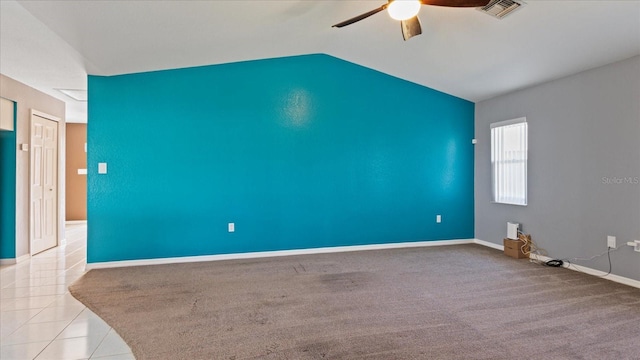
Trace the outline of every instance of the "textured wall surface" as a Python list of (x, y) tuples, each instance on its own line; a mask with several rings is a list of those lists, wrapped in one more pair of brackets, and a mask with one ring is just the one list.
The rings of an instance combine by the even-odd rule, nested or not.
[[(640, 237), (640, 128), (640, 56), (598, 68), (476, 104), (476, 167), (475, 222), (477, 238), (500, 244), (505, 236), (507, 221), (522, 223), (524, 232), (531, 233), (534, 240), (554, 258), (586, 258), (605, 253), (607, 249), (606, 235), (616, 236), (619, 250), (611, 253), (612, 273), (640, 281), (640, 255), (624, 244)], [(528, 118), (529, 128), (528, 207), (491, 203), (490, 146), (490, 123), (524, 116)], [(610, 270), (606, 254), (591, 261), (577, 261), (582, 265), (604, 271)]]
[[(473, 164), (474, 104), (464, 100), (325, 55), (293, 57), (109, 77), (89, 76), (88, 176), (88, 262), (93, 262), (413, 241), (470, 238), (474, 237), (473, 192)], [(108, 174), (97, 175), (98, 162), (108, 163)], [(227, 233), (228, 222), (235, 222), (236, 232)], [(436, 214), (442, 214), (442, 224), (435, 224)]]

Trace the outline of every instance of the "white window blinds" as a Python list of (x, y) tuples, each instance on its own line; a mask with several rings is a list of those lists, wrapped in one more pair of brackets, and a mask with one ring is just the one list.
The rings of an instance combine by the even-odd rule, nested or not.
[(492, 174), (493, 202), (500, 203), (519, 205), (527, 205), (527, 154), (528, 146), (526, 118), (520, 118), (491, 124), (491, 158)]

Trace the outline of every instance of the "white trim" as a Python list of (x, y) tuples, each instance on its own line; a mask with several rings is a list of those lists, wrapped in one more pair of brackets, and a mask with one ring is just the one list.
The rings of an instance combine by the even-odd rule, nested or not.
[[(564, 261), (563, 267), (571, 270), (584, 273), (589, 275), (596, 276), (608, 280), (630, 286), (640, 289), (640, 281), (634, 279), (628, 278), (613, 274), (608, 274), (605, 272), (572, 263), (570, 264)], [(535, 254), (531, 254), (530, 258), (545, 262), (553, 259), (552, 258), (545, 256)]]
[(4, 266), (5, 265), (14, 265), (30, 259), (32, 255), (28, 254), (26, 254), (16, 258), (14, 258), (0, 259), (0, 265)]
[(87, 222), (87, 220), (67, 220), (69, 221), (65, 221), (65, 225), (71, 225), (82, 224), (86, 224)]
[(7, 258), (5, 259), (0, 259), (0, 266), (11, 265), (15, 265), (17, 262), (15, 258)]
[[(610, 274), (605, 277), (603, 276), (608, 273), (579, 265), (577, 265), (572, 263), (570, 266), (566, 263), (562, 267), (575, 271), (581, 272), (586, 274), (600, 277), (604, 279), (619, 283), (637, 288), (640, 288), (640, 281), (628, 278), (613, 274)], [(474, 243), (492, 248), (499, 250), (504, 250), (504, 246), (478, 239), (474, 239)], [(534, 254), (530, 254), (530, 258), (533, 259), (545, 262), (552, 259), (552, 258), (545, 256)]]
[(482, 240), (478, 239), (474, 239), (474, 243), (502, 251), (504, 251), (504, 245), (497, 244)]
[(31, 109), (30, 115), (33, 116), (35, 115), (36, 116), (50, 120), (57, 122), (60, 122), (61, 120), (60, 118), (43, 112), (33, 109)]
[[(136, 266), (157, 265), (168, 264), (213, 261), (245, 259), (302, 255), (359, 251), (391, 249), (421, 247), (444, 246), (453, 245), (476, 244), (502, 251), (504, 250), (504, 246), (475, 238), (475, 239), (442, 240), (364, 245), (331, 247), (291, 250), (287, 250), (211, 255), (167, 258), (88, 263), (85, 270)], [(640, 281), (612, 274), (610, 274), (603, 279), (605, 279), (630, 286), (640, 288)], [(603, 277), (606, 273), (601, 271), (574, 264), (570, 267), (565, 264), (565, 268), (585, 273), (591, 275)], [(551, 260), (551, 258), (534, 254), (531, 254), (531, 258), (543, 261)], [(11, 259), (2, 259), (0, 263), (4, 260), (13, 260)]]
[(24, 261), (30, 260), (31, 258), (31, 254), (28, 253), (21, 256), (16, 259), (16, 263), (20, 263)]
[(392, 243), (366, 245), (344, 246), (304, 249), (271, 251), (227, 254), (217, 255), (210, 255), (182, 257), (134, 260), (88, 263), (85, 270), (108, 268), (151, 265), (198, 262), (227, 260), (246, 259), (300, 255), (346, 252), (389, 249), (440, 246), (472, 244), (476, 241), (473, 239), (458, 239), (454, 240), (420, 241), (414, 242)]
[(491, 130), (492, 129), (496, 127), (499, 127), (517, 124), (522, 123), (526, 123), (527, 121), (526, 117), (521, 117), (519, 118), (491, 123), (490, 126)]

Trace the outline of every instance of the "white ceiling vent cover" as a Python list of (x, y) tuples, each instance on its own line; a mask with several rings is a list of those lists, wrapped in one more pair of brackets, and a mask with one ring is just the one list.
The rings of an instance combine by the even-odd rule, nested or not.
[(488, 4), (482, 7), (476, 8), (480, 11), (488, 14), (499, 19), (501, 19), (505, 17), (525, 4), (523, 1), (507, 0), (491, 0)]

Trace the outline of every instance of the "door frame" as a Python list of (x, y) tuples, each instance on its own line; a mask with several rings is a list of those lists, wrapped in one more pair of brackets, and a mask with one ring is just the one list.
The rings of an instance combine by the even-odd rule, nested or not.
[[(60, 218), (61, 214), (60, 199), (60, 190), (62, 185), (60, 179), (60, 167), (61, 129), (61, 118), (34, 109), (30, 109), (29, 126), (29, 143), (32, 143), (33, 118), (36, 116), (56, 122), (58, 127), (56, 146), (57, 157), (56, 162), (56, 220), (55, 218), (56, 228), (55, 236), (56, 238), (56, 247), (60, 245)], [(29, 201), (28, 208), (29, 214), (28, 218), (29, 230), (29, 255), (31, 256), (35, 255), (33, 252), (33, 241), (32, 224), (34, 220), (33, 217), (32, 200), (33, 196), (32, 191), (32, 153), (33, 149), (31, 148), (29, 152), (29, 172)]]

